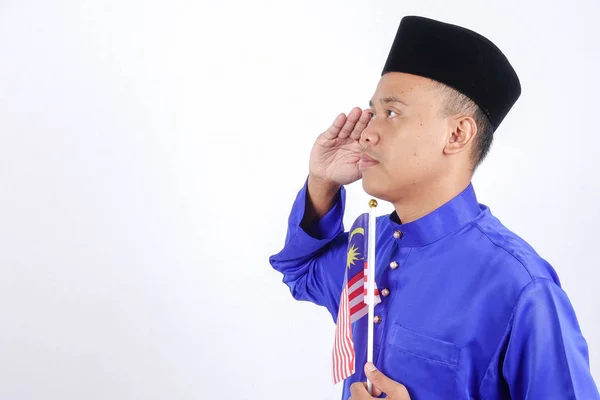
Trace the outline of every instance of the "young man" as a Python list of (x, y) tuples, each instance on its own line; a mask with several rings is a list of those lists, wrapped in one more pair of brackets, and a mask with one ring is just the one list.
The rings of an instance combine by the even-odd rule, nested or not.
[(587, 345), (573, 309), (552, 267), (523, 240), (494, 217), (488, 207), (478, 202), (471, 181), (473, 172), (489, 151), (494, 132), (519, 97), (521, 89), (517, 75), (502, 52), (491, 41), (465, 28), (419, 17), (407, 17), (402, 20), (368, 111), (357, 109), (337, 117), (330, 128), (318, 137), (311, 152), (309, 174), (292, 207), (284, 249), (269, 259), (273, 268), (281, 273), (294, 298), (325, 306), (336, 320), (343, 286), (349, 235), (342, 226), (345, 201), (344, 186), (362, 178), (362, 186), (369, 195), (394, 204), (394, 213), (377, 218), (376, 281), (382, 300), (375, 306), (374, 355), (375, 372), (366, 363), (367, 317), (353, 323), (357, 371), (344, 382), (343, 399), (371, 399), (363, 384), (369, 376), (376, 389), (394, 400), (503, 399), (600, 399), (589, 368)]

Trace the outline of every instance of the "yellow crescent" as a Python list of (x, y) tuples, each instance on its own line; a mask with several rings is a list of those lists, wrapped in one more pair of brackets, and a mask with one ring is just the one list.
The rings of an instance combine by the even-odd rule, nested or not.
[(354, 235), (357, 234), (362, 234), (364, 237), (364, 228), (360, 227), (358, 227), (353, 230), (350, 235), (349, 240), (351, 240)]

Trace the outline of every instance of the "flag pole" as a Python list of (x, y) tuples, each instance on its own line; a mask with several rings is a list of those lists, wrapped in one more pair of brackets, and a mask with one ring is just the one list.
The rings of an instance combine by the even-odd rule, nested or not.
[[(374, 294), (375, 269), (376, 263), (375, 253), (376, 219), (375, 210), (377, 206), (377, 201), (372, 198), (369, 202), (368, 239), (367, 281), (368, 327), (368, 335), (367, 362), (373, 363), (373, 351), (374, 321), (374, 307), (375, 303)], [(367, 379), (367, 388), (370, 395), (373, 395), (372, 385), (371, 381)]]

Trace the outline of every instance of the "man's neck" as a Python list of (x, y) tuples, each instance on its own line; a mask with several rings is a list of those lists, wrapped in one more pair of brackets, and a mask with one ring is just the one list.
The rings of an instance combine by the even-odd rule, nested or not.
[(431, 213), (455, 197), (467, 188), (470, 183), (470, 177), (467, 178), (439, 181), (427, 186), (417, 188), (415, 187), (411, 188), (410, 192), (394, 201), (392, 203), (399, 218), (402, 223), (408, 223), (419, 219)]

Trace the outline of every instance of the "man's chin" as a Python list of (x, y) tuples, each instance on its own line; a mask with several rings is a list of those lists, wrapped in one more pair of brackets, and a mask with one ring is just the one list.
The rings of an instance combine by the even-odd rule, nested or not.
[(370, 179), (363, 176), (362, 181), (362, 186), (364, 191), (370, 196), (374, 197), (378, 199), (385, 200), (386, 198), (386, 192), (385, 187), (382, 182), (372, 178)]

